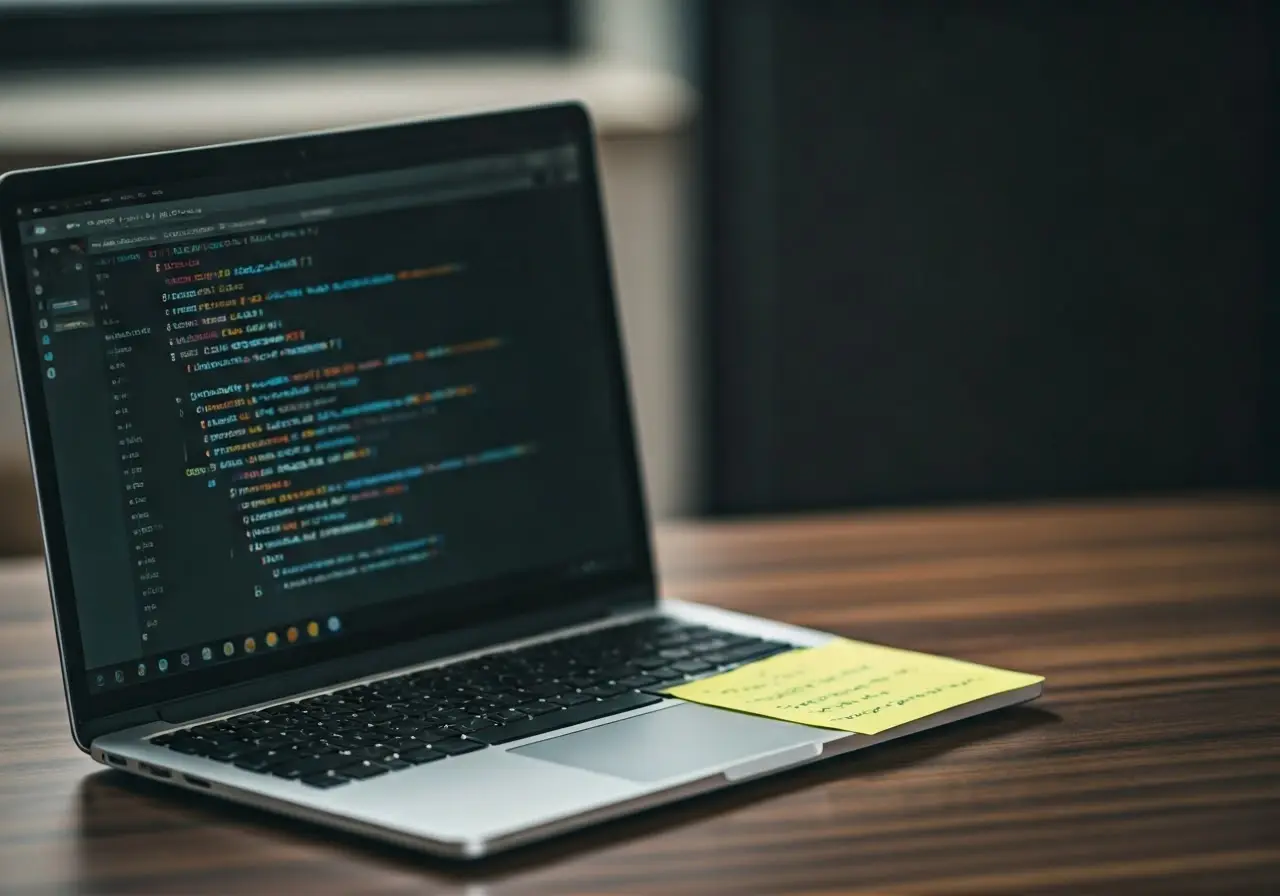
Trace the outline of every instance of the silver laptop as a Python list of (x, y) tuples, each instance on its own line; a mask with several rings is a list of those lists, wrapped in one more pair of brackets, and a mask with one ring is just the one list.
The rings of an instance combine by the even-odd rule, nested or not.
[(45, 539), (48, 572), (73, 738), (94, 760), (135, 775), (445, 856), (476, 857), (1035, 697), (1038, 687), (999, 696), (873, 738), (801, 726), (679, 702), (662, 694), (668, 686), (832, 637), (825, 633), (661, 598), (651, 556), (588, 115), (569, 104), (12, 172), (0, 180), (0, 256)]

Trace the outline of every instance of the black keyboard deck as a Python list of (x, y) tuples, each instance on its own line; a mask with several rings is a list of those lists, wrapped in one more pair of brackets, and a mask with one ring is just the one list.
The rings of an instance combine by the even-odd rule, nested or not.
[(176, 751), (232, 764), (239, 768), (327, 788), (537, 735), (659, 702), (662, 689), (787, 650), (792, 646), (662, 618), (655, 618), (369, 683), (158, 736), (151, 741)]

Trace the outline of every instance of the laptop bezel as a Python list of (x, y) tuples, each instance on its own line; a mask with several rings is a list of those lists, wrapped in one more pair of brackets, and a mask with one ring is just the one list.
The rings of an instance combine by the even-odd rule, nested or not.
[[(587, 110), (578, 103), (562, 104), (327, 131), (12, 172), (0, 178), (0, 283), (4, 284), (30, 458), (35, 479), (46, 564), (69, 712), (76, 741), (83, 749), (107, 718), (120, 717), (122, 727), (163, 705), (224, 690), (241, 691), (270, 676), (295, 673), (381, 652), (402, 655), (405, 644), (429, 635), (439, 645), (442, 625), (474, 645), (476, 631), (491, 627), (497, 632), (517, 617), (542, 614), (548, 618), (580, 606), (606, 610), (614, 604), (634, 608), (639, 594), (646, 603), (658, 599), (636, 437), (595, 153), (595, 138)], [(24, 266), (5, 262), (21, 256), (16, 209), (34, 201), (67, 199), (125, 189), (141, 184), (180, 184), (206, 177), (211, 170), (275, 172), (281, 182), (311, 180), (324, 165), (366, 154), (374, 157), (428, 141), (454, 155), (528, 145), (540, 138), (569, 135), (578, 146), (590, 228), (595, 232), (594, 260), (607, 330), (622, 464), (626, 475), (634, 564), (621, 572), (573, 586), (537, 591), (513, 583), (500, 604), (508, 611), (496, 614), (492, 604), (446, 617), (426, 611), (412, 624), (397, 626), (397, 640), (384, 646), (338, 639), (290, 659), (286, 654), (152, 683), (103, 695), (90, 694), (39, 358)], [(470, 603), (463, 594), (458, 603), (465, 608)]]

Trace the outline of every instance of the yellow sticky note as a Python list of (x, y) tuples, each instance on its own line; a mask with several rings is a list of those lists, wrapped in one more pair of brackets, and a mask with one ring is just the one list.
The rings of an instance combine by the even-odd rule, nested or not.
[(679, 699), (803, 724), (871, 735), (975, 701), (1044, 681), (1042, 677), (970, 663), (954, 659), (848, 640), (836, 640), (821, 646), (779, 654), (723, 674), (673, 687), (666, 692)]

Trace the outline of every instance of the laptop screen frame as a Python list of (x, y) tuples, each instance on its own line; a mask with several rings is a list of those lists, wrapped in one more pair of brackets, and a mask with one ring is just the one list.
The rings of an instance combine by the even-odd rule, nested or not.
[[(83, 747), (82, 730), (93, 722), (231, 688), (244, 688), (265, 678), (395, 648), (419, 638), (497, 628), (515, 618), (579, 606), (608, 607), (614, 594), (618, 603), (634, 607), (637, 593), (656, 602), (656, 583), (627, 373), (595, 154), (595, 139), (588, 112), (579, 103), (564, 104), (316, 133), (13, 172), (0, 179), (0, 260), (31, 462), (35, 480), (56, 629), (73, 732)], [(21, 257), (18, 209), (36, 202), (64, 201), (144, 185), (182, 186), (207, 179), (210, 172), (252, 172), (245, 179), (278, 184), (324, 179), (335, 167), (368, 159), (404, 159), (406, 166), (436, 159), (464, 158), (568, 139), (577, 147), (588, 228), (596, 234), (588, 261), (596, 270), (606, 336), (619, 456), (626, 480), (632, 562), (601, 577), (552, 584), (538, 577), (522, 575), (480, 582), (449, 590), (452, 611), (441, 612), (434, 589), (410, 597), (423, 599), (424, 611), (368, 632), (276, 654), (104, 693), (91, 693), (85, 666), (78, 609), (41, 372), (34, 317), (23, 265), (4, 262)], [(230, 186), (210, 192), (231, 192), (245, 187)], [(375, 163), (370, 170), (397, 166)]]

